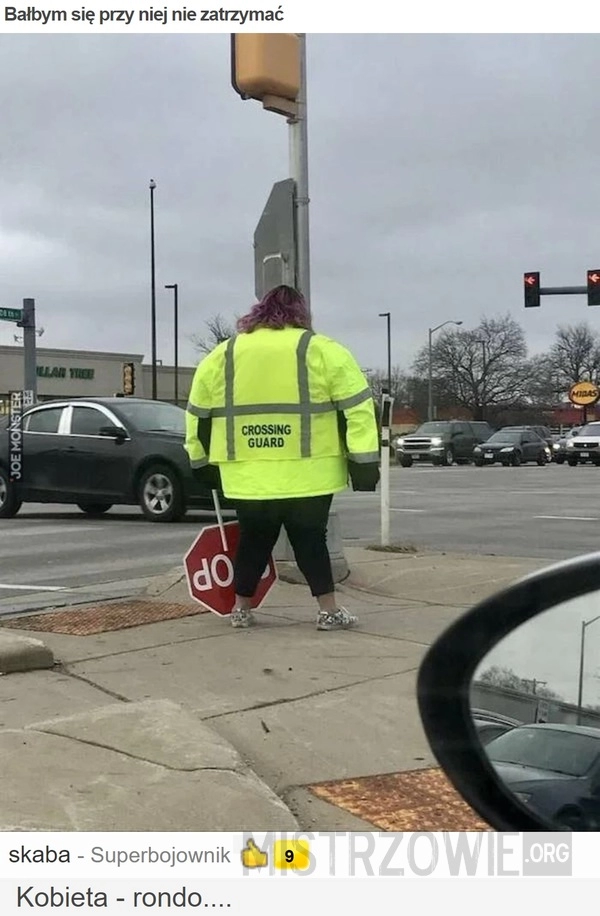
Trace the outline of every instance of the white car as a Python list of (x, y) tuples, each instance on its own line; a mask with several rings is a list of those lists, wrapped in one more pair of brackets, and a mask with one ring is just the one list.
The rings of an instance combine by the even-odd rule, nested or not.
[(594, 464), (600, 466), (600, 422), (592, 422), (583, 427), (578, 433), (567, 440), (566, 449), (567, 463), (571, 466), (575, 466), (582, 461), (589, 461)]

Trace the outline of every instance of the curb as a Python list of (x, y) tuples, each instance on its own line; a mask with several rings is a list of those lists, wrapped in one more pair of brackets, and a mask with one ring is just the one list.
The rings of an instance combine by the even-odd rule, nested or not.
[(34, 670), (54, 668), (55, 662), (53, 653), (42, 641), (29, 637), (18, 636), (12, 634), (0, 633), (0, 674), (7, 674)]

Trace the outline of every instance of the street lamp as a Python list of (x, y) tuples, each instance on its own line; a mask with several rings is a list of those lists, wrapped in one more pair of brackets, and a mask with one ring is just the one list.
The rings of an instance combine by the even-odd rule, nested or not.
[(577, 724), (581, 725), (583, 690), (584, 664), (585, 650), (585, 632), (587, 628), (600, 619), (600, 614), (594, 618), (588, 621), (582, 621), (581, 632), (580, 657), (579, 672), (578, 700), (577, 705)]
[(174, 294), (174, 371), (175, 375), (174, 380), (174, 398), (176, 405), (178, 402), (178, 285), (176, 282), (175, 284), (165, 285), (165, 289), (172, 289)]
[(384, 313), (379, 313), (379, 317), (385, 317), (387, 320), (387, 365), (388, 387), (388, 394), (391, 394), (391, 378), (392, 374), (391, 369), (391, 312), (386, 312)]
[(487, 404), (487, 395), (486, 386), (487, 380), (486, 376), (487, 370), (487, 357), (486, 340), (475, 336), (473, 339), (475, 343), (481, 344), (482, 350), (482, 396), (481, 415), (479, 419), (485, 420), (485, 415)]
[(152, 178), (149, 183), (150, 195), (150, 224), (151, 246), (151, 347), (152, 353), (151, 357), (152, 363), (152, 399), (157, 400), (157, 348), (156, 315), (156, 287), (155, 264), (155, 246), (154, 223), (154, 191), (156, 187), (156, 182)]
[(434, 333), (438, 330), (450, 324), (458, 326), (462, 325), (463, 321), (448, 320), (433, 328), (430, 328), (428, 332), (428, 420), (433, 420), (433, 393), (432, 354), (432, 338)]

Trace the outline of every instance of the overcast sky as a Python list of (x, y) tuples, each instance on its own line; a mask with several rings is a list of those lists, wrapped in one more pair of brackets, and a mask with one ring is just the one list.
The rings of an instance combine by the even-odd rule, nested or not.
[[(600, 126), (597, 97), (600, 73), (597, 36), (479, 36), (309, 35), (308, 70), (312, 275), (312, 303), (316, 328), (350, 345), (363, 367), (386, 366), (385, 322), (377, 313), (392, 311), (393, 362), (407, 368), (431, 327), (451, 318), (473, 327), (483, 315), (510, 313), (524, 326), (532, 354), (548, 347), (559, 322), (600, 321), (582, 297), (543, 299), (541, 309), (524, 311), (521, 279), (524, 270), (541, 270), (543, 285), (584, 285), (586, 269), (600, 267)], [(155, 178), (159, 359), (172, 362), (172, 294), (163, 289), (165, 283), (180, 283), (181, 363), (195, 362), (189, 335), (203, 330), (203, 321), (217, 312), (230, 319), (254, 303), (252, 235), (273, 183), (288, 176), (288, 129), (284, 118), (263, 111), (259, 102), (241, 101), (230, 86), (229, 35), (0, 36), (0, 305), (18, 307), (23, 297), (35, 297), (44, 346), (150, 353), (149, 180)], [(14, 325), (0, 322), (0, 343), (13, 343)]]

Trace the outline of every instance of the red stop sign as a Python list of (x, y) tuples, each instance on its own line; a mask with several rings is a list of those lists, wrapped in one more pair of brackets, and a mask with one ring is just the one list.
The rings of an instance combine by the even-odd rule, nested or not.
[[(233, 583), (233, 562), (239, 541), (240, 533), (238, 522), (227, 522), (224, 526), (227, 549), (224, 548), (220, 529), (218, 525), (205, 527), (196, 539), (185, 556), (184, 563), (189, 591), (192, 598), (218, 616), (229, 616), (235, 606), (235, 591)], [(277, 571), (273, 558), (271, 557), (258, 585), (252, 604), (253, 609), (259, 607), (277, 580)]]

